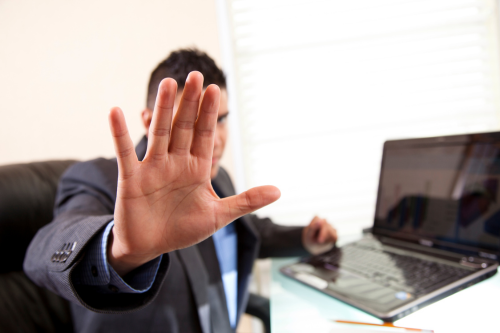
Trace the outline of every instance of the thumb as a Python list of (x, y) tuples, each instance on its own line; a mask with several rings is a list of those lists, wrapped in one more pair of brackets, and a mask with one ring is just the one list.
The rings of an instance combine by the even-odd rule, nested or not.
[(217, 228), (221, 228), (231, 222), (242, 216), (253, 212), (278, 200), (281, 194), (278, 188), (269, 185), (267, 186), (262, 186), (253, 188), (240, 194), (222, 199), (218, 202), (217, 213), (218, 217), (217, 219), (220, 224)]

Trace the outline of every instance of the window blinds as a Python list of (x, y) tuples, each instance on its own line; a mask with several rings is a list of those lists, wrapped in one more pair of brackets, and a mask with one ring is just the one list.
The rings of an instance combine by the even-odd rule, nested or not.
[(351, 0), (347, 1), (289, 0), (223, 0), (230, 58), (225, 67), (233, 86), (230, 90), (235, 102), (232, 106), (237, 115), (232, 134), (240, 151), (243, 179), (238, 186), (246, 188), (266, 184), (278, 185), (283, 194), (279, 201), (261, 210), (258, 214), (272, 217), (277, 223), (304, 225), (316, 214), (325, 217), (344, 234), (372, 225), (383, 142), (388, 139), (418, 137), (497, 130), (500, 124), (498, 30), (498, 10), (496, 1), (480, 0)]

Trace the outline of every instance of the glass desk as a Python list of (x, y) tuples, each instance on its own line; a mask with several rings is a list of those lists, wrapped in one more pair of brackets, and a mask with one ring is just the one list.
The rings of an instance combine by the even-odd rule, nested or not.
[[(349, 327), (368, 330), (368, 326), (354, 326), (336, 323), (332, 320), (346, 320), (373, 323), (382, 323), (381, 320), (336, 299), (311, 288), (287, 277), (279, 272), (280, 267), (295, 262), (296, 258), (272, 259), (270, 295), (271, 307), (271, 327), (273, 333), (314, 332), (324, 332), (333, 333)], [(426, 329), (432, 329), (436, 333), (487, 333), (500, 332), (500, 272), (488, 279), (419, 310), (414, 313), (395, 322), (395, 326), (412, 327)], [(352, 240), (358, 237), (347, 237)]]

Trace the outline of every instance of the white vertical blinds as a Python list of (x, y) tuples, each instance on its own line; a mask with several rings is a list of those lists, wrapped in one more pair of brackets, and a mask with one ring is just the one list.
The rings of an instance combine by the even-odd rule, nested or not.
[(330, 0), (226, 0), (227, 15), (230, 23), (233, 68), (228, 69), (235, 85), (238, 119), (246, 188), (266, 184), (278, 185), (283, 194), (279, 201), (261, 210), (258, 214), (272, 217), (278, 223), (304, 225), (316, 214), (325, 217), (344, 234), (372, 224), (383, 141), (390, 139), (497, 130), (500, 124), (498, 3), (493, 0)]

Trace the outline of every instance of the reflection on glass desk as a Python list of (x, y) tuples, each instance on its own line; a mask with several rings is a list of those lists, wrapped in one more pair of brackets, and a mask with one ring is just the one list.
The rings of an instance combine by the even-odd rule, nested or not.
[[(382, 321), (358, 309), (300, 283), (285, 276), (279, 272), (279, 268), (297, 261), (297, 257), (290, 259), (273, 259), (272, 263), (271, 302), (271, 324), (273, 333), (288, 332), (326, 332), (331, 333), (344, 330), (349, 325), (335, 323), (334, 320), (346, 320), (371, 323), (382, 323)], [(441, 300), (395, 322), (393, 322), (397, 326), (431, 329), (436, 333), (487, 332), (500, 332), (499, 306), (500, 298), (500, 273), (495, 276)], [(353, 237), (347, 237), (342, 240), (353, 240)], [(364, 329), (361, 325), (356, 329)]]

